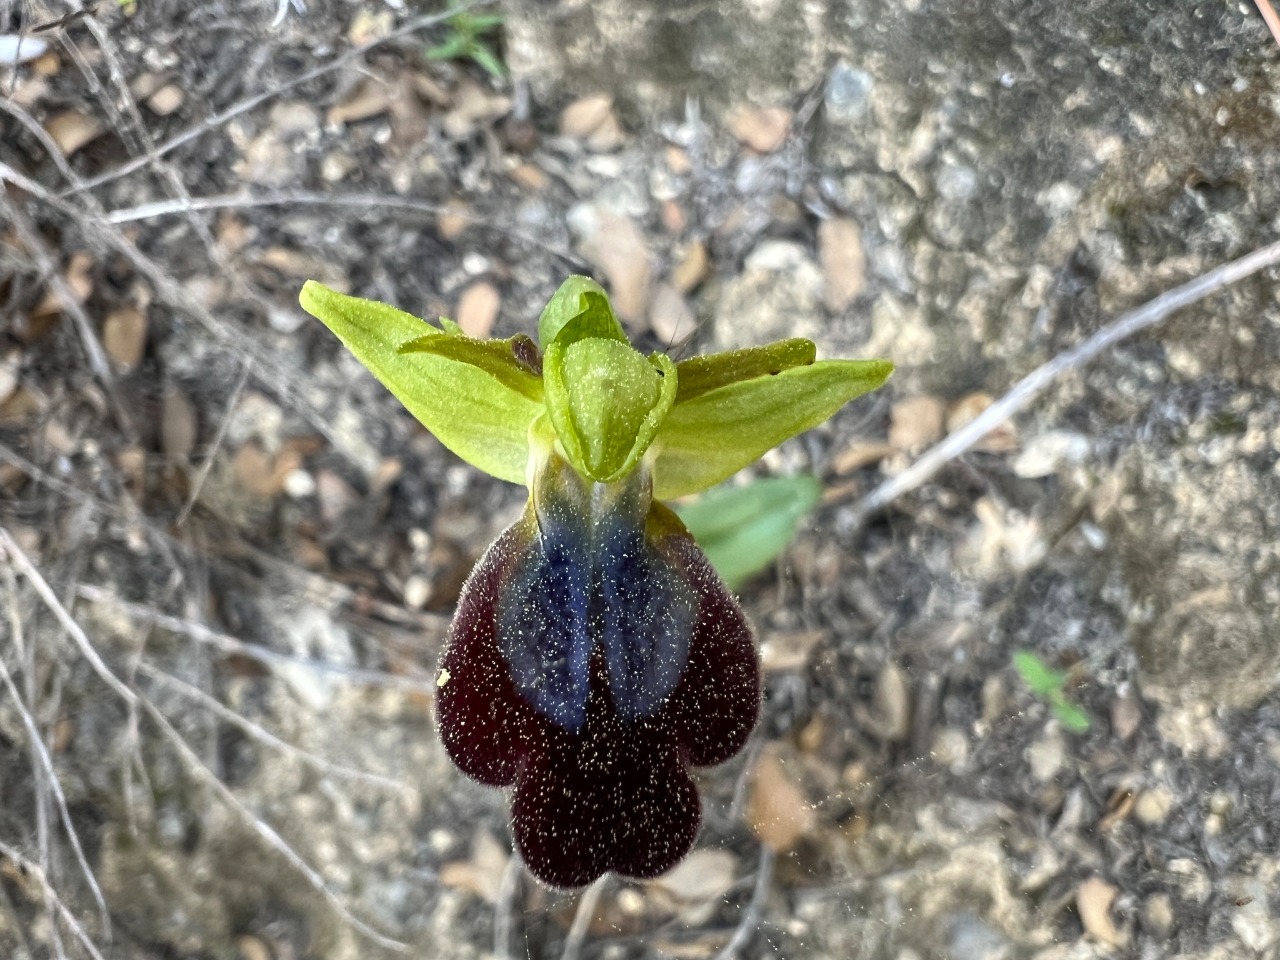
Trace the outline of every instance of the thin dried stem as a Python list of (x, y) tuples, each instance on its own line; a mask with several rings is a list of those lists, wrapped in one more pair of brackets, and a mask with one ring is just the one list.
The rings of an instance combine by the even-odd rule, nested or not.
[(595, 914), (599, 899), (610, 878), (610, 874), (604, 874), (589, 886), (580, 897), (561, 956), (561, 960), (578, 960), (583, 945), (592, 920)]
[(60, 300), (62, 308), (72, 317), (92, 370), (106, 394), (114, 416), (126, 438), (136, 443), (137, 434), (120, 398), (109, 361), (86, 311), (59, 270), (57, 259), (41, 238), (33, 225), (17, 204), (11, 201), (4, 187), (0, 184), (0, 200), (7, 211), (21, 244), (32, 257), (40, 270), (45, 274)]
[[(79, 225), (87, 235), (123, 256), (137, 272), (148, 280), (159, 300), (171, 308), (187, 314), (200, 324), (213, 341), (226, 349), (242, 362), (253, 361), (271, 354), (241, 327), (219, 321), (208, 308), (182, 287), (164, 268), (141, 252), (116, 226), (108, 223), (100, 216), (59, 198), (38, 182), (0, 162), (0, 180), (12, 183), (59, 211)], [(294, 406), (307, 422), (339, 452), (349, 456), (341, 437), (307, 399), (301, 373), (279, 363), (264, 372), (258, 370), (258, 380), (271, 392)]]
[(77, 621), (73, 618), (34, 565), (5, 528), (0, 525), (0, 547), (17, 569), (32, 585), (41, 599), (73, 640), (80, 651), (103, 682), (127, 703), (135, 703), (138, 699), (137, 694), (126, 686), (110, 669), (101, 658)]
[(772, 881), (774, 858), (773, 852), (766, 844), (761, 845), (755, 885), (751, 899), (743, 910), (738, 924), (730, 940), (717, 956), (715, 960), (736, 960), (738, 953), (749, 941), (752, 935), (756, 932)]
[[(402, 214), (407, 212), (434, 216), (446, 209), (442, 205), (406, 197), (390, 196), (374, 193), (334, 194), (295, 190), (256, 194), (226, 194), (195, 198), (146, 202), (133, 207), (115, 209), (106, 214), (106, 221), (117, 225), (165, 216), (201, 211), (232, 209), (249, 209), (277, 206), (319, 206), (358, 209), (388, 209)], [(459, 213), (460, 218), (469, 223), (498, 230), (504, 235), (555, 255), (570, 264), (577, 264), (581, 260), (570, 252), (548, 244), (544, 239), (494, 223), (487, 218), (468, 213)]]
[(294, 88), (309, 83), (362, 57), (370, 51), (445, 21), (462, 11), (486, 5), (494, 0), (479, 0), (441, 13), (417, 17), (384, 36), (352, 49), (278, 86), (245, 99), (181, 132), (148, 152), (64, 192), (63, 196), (104, 185), (128, 175), (152, 163), (181, 146), (270, 100)]
[[(0, 842), (0, 855), (15, 865), (27, 878), (32, 879), (40, 886), (47, 903), (63, 922), (94, 960), (105, 960), (84, 928), (63, 902), (39, 865), (24, 857), (19, 851), (5, 843)], [(65, 957), (65, 953), (59, 948), (59, 957)]]
[(83, 584), (77, 588), (78, 596), (91, 602), (109, 604), (133, 618), (211, 646), (223, 653), (240, 655), (267, 665), (301, 666), (322, 672), (335, 674), (350, 682), (431, 694), (436, 690), (434, 682), (395, 675), (380, 671), (355, 668), (316, 659), (287, 655), (210, 629), (201, 624), (167, 615), (145, 606), (122, 600), (100, 587)]
[(494, 952), (497, 960), (512, 960), (511, 944), (513, 924), (515, 898), (524, 866), (517, 850), (509, 859), (500, 885), (497, 899), (495, 903), (494, 930)]
[(1280, 46), (1280, 15), (1278, 15), (1270, 0), (1254, 0), (1257, 6), (1276, 43)]
[(195, 702), (220, 719), (237, 727), (252, 738), (272, 748), (295, 758), (323, 774), (355, 781), (403, 795), (412, 793), (412, 788), (406, 783), (374, 773), (357, 769), (333, 762), (283, 740), (260, 725), (237, 713), (200, 689), (142, 661), (138, 666), (138, 671), (159, 684)]
[(909, 468), (885, 481), (853, 505), (853, 524), (859, 525), (902, 495), (919, 487), (950, 461), (964, 454), (986, 435), (1029, 405), (1059, 378), (1083, 366), (1117, 343), (1162, 321), (1176, 311), (1194, 304), (1234, 283), (1280, 262), (1280, 242), (1274, 242), (1236, 260), (1211, 270), (1189, 282), (1156, 297), (1140, 307), (1124, 314), (1077, 346), (1054, 357), (1021, 379), (1003, 396), (974, 419), (928, 450)]
[(27, 733), (33, 757), (38, 759), (39, 768), (51, 789), (61, 822), (69, 840), (82, 874), (98, 907), (104, 934), (110, 940), (110, 915), (102, 890), (87, 860), (78, 834), (72, 821), (63, 789), (35, 719), (24, 703), (4, 660), (0, 657), (0, 681), (13, 699), (20, 718)]
[(243, 392), (253, 368), (253, 362), (247, 358), (242, 361), (241, 373), (229, 396), (215, 436), (195, 477), (188, 497), (174, 524), (175, 528), (182, 528), (198, 499), (209, 474), (215, 458), (225, 439), (231, 416)]
[(278, 852), (330, 906), (347, 925), (382, 947), (399, 952), (408, 952), (408, 945), (384, 934), (357, 917), (317, 870), (304, 860), (273, 827), (253, 814), (239, 799), (208, 767), (156, 706), (144, 697), (138, 702), (177, 752), (192, 775), (207, 785), (245, 825), (249, 829), (270, 847)]

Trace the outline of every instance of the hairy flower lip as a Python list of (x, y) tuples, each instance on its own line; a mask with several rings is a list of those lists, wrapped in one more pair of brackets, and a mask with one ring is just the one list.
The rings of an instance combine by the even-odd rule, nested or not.
[(518, 690), (498, 643), (498, 597), (529, 536), (526, 519), (506, 530), (485, 553), (463, 591), (441, 662), (437, 711), (440, 733), (449, 756), (470, 777), (493, 787), (512, 787), (512, 814), (516, 843), (528, 867), (540, 880), (557, 887), (578, 887), (609, 871), (636, 878), (654, 877), (675, 865), (695, 841), (701, 818), (700, 802), (688, 768), (715, 765), (738, 753), (756, 724), (760, 703), (760, 664), (745, 616), (696, 545), (665, 506), (653, 504), (662, 552), (693, 587), (699, 601), (687, 659), (676, 687), (655, 714), (630, 721), (621, 716), (612, 697), (603, 649), (592, 648), (586, 722), (574, 733), (539, 712)]

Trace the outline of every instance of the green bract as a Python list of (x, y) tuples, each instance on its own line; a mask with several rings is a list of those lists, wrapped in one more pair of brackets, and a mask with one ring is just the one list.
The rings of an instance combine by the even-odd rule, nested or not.
[(506, 340), (469, 339), (450, 321), (439, 328), (386, 305), (341, 294), (309, 280), (300, 296), (302, 307), (326, 324), (364, 365), (449, 449), (477, 468), (507, 481), (526, 483), (530, 461), (538, 461), (550, 444), (583, 477), (608, 484), (624, 478), (645, 460), (653, 476), (653, 495), (663, 500), (707, 489), (749, 464), (777, 444), (824, 421), (848, 401), (882, 385), (894, 369), (888, 360), (817, 360), (814, 344), (802, 339), (785, 340), (766, 346), (693, 358), (677, 364), (661, 352), (646, 357), (630, 345), (602, 287), (586, 277), (571, 277), (562, 285), (539, 318), (539, 345), (522, 335)]

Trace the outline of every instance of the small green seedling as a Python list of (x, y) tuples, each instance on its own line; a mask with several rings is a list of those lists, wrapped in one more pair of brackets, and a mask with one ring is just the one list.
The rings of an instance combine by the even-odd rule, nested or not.
[(460, 10), (447, 19), (448, 32), (444, 40), (426, 51), (426, 59), (434, 61), (461, 60), (471, 60), (479, 65), (496, 80), (503, 80), (506, 71), (496, 52), (485, 39), (485, 35), (491, 33), (503, 25), (503, 17), (499, 14), (476, 13), (469, 10)]
[(730, 589), (737, 590), (752, 576), (764, 569), (784, 551), (794, 536), (799, 521), (814, 508), (821, 496), (821, 484), (810, 475), (761, 479), (743, 486), (718, 488), (709, 492), (694, 503), (675, 507), (677, 513)]
[(1075, 733), (1084, 733), (1090, 728), (1090, 718), (1086, 712), (1068, 699), (1065, 690), (1069, 674), (1051, 668), (1036, 654), (1030, 651), (1019, 651), (1014, 654), (1013, 664), (1023, 681), (1032, 693), (1048, 702), (1056, 718), (1068, 730)]

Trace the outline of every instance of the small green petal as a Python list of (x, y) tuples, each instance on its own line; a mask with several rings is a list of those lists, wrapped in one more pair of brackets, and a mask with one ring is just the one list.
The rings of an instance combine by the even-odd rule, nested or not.
[(568, 460), (579, 473), (601, 482), (612, 482), (628, 474), (647, 450), (674, 401), (677, 385), (676, 367), (666, 355), (656, 354), (647, 359), (625, 341), (593, 337), (567, 342), (559, 336), (549, 346), (544, 357), (544, 384), (547, 410)]
[(683, 403), (709, 391), (738, 381), (779, 374), (784, 370), (814, 363), (816, 359), (816, 347), (811, 341), (799, 338), (777, 341), (769, 345), (689, 358), (678, 363), (679, 385), (676, 403)]
[(558, 288), (539, 318), (538, 340), (544, 351), (557, 339), (566, 343), (590, 337), (595, 337), (627, 342), (626, 336), (612, 309), (608, 296), (601, 285), (589, 278), (575, 275), (570, 277)]
[[(305, 311), (322, 321), (400, 402), (450, 450), (479, 469), (501, 479), (524, 484), (529, 453), (529, 427), (544, 408), (527, 393), (510, 385), (519, 376), (513, 373), (504, 382), (483, 366), (468, 361), (461, 353), (452, 356), (444, 343), (466, 342), (462, 339), (439, 331), (426, 322), (387, 305), (340, 294), (314, 281), (306, 282), (299, 299)], [(441, 349), (423, 350), (424, 340), (441, 340)], [(415, 345), (410, 351), (402, 352), (407, 343)]]
[(457, 361), (482, 369), (503, 385), (538, 403), (543, 401), (542, 379), (520, 357), (529, 350), (536, 351), (536, 347), (528, 336), (518, 335), (508, 340), (482, 340), (459, 335), (447, 335), (432, 334), (407, 342), (398, 348), (398, 353), (427, 353)]
[(663, 423), (657, 439), (653, 469), (655, 498), (668, 499), (707, 489), (746, 466), (783, 441), (823, 422), (849, 401), (884, 384), (894, 367), (886, 360), (828, 360), (784, 370), (777, 374), (732, 382), (675, 405)]

